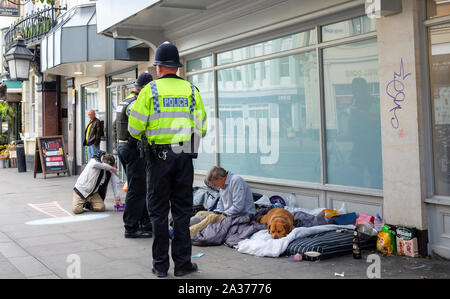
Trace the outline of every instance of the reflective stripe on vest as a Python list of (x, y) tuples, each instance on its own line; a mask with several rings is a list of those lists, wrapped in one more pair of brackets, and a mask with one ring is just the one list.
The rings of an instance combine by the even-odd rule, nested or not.
[(146, 135), (155, 135), (153, 136), (162, 135), (185, 135), (192, 134), (194, 130), (194, 128), (160, 128), (158, 129), (147, 129), (146, 131)]
[(191, 83), (190, 82), (192, 94), (191, 98), (192, 97), (190, 108), (190, 113), (192, 114), (194, 113), (195, 103), (195, 86)]
[(154, 112), (156, 113), (160, 113), (161, 111), (160, 112), (159, 100), (157, 88), (155, 81), (151, 81), (150, 83), (152, 95), (153, 100)]

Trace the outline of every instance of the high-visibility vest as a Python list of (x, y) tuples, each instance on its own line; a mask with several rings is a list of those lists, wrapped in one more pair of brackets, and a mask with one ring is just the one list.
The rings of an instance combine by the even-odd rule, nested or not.
[(162, 78), (151, 82), (144, 87), (140, 92), (137, 100), (132, 106), (129, 118), (128, 129), (132, 137), (140, 140), (143, 134), (145, 134), (149, 144), (156, 144), (163, 145), (174, 144), (190, 140), (193, 133), (201, 136), (205, 135), (207, 130), (206, 115), (202, 99), (196, 87), (191, 83), (179, 78), (169, 77), (171, 78)]

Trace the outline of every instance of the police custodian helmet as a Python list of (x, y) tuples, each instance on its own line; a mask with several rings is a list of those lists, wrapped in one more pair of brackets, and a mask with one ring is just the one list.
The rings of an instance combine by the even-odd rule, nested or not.
[(158, 46), (158, 47), (155, 54), (155, 59), (153, 65), (159, 65), (169, 67), (181, 67), (184, 65), (180, 63), (178, 50), (175, 45), (167, 41)]
[(134, 84), (134, 87), (140, 90), (143, 89), (144, 86), (153, 80), (153, 77), (148, 72), (144, 72), (140, 74)]

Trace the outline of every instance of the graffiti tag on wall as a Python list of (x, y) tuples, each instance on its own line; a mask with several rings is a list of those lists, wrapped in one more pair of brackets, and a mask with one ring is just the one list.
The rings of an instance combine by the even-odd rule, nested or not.
[(392, 127), (395, 129), (398, 129), (400, 125), (400, 119), (399, 121), (398, 111), (401, 110), (406, 98), (405, 84), (405, 80), (412, 74), (410, 73), (406, 73), (404, 69), (403, 58), (402, 58), (400, 63), (400, 67), (399, 72), (394, 71), (393, 75), (393, 79), (386, 85), (386, 94), (392, 99), (392, 103), (395, 104), (393, 108), (388, 111), (392, 113), (390, 122)]

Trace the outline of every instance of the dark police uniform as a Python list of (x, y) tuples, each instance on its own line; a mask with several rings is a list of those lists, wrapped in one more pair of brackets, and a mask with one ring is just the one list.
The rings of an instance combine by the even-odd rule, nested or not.
[(137, 94), (133, 91), (127, 98), (118, 105), (117, 112), (116, 123), (118, 142), (117, 151), (121, 162), (125, 170), (127, 176), (128, 190), (126, 194), (125, 207), (123, 218), (125, 229), (125, 237), (129, 238), (144, 237), (150, 237), (152, 230), (146, 204), (146, 177), (145, 160), (141, 158), (138, 148), (138, 141), (131, 136), (128, 131), (128, 116), (129, 106), (133, 104), (137, 98)]
[[(192, 136), (206, 134), (206, 115), (201, 97), (197, 89), (192, 84), (173, 74), (170, 74), (151, 82), (141, 90), (139, 97), (133, 106), (129, 118), (129, 131), (134, 138), (142, 138), (143, 142), (151, 145), (146, 153), (147, 169), (147, 191), (148, 207), (153, 228), (153, 267), (152, 272), (159, 277), (165, 277), (169, 268), (169, 245), (168, 214), (170, 209), (174, 225), (174, 235), (171, 245), (175, 271), (175, 276), (182, 276), (197, 270), (197, 265), (191, 262), (191, 254), (192, 248), (189, 229), (193, 200), (193, 182), (194, 172), (192, 159), (195, 154), (191, 151), (191, 143), (196, 140)], [(167, 42), (159, 46), (156, 52), (154, 65), (160, 65), (168, 67), (180, 67), (178, 51), (174, 45)]]

